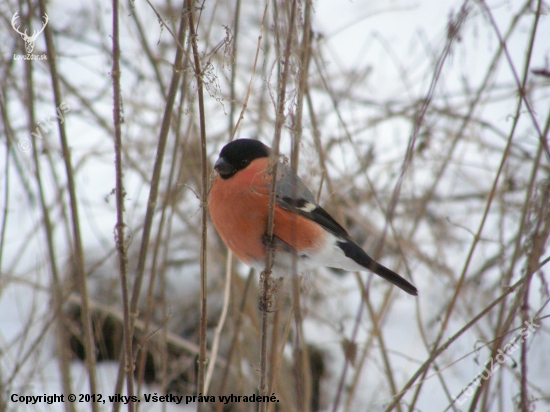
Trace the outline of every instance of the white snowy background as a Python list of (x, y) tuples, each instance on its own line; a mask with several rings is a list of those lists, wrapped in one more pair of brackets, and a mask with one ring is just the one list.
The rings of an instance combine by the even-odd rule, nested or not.
[[(362, 297), (354, 274), (340, 275), (328, 270), (306, 275), (302, 295), (304, 339), (324, 354), (325, 372), (321, 381), (321, 410), (382, 411), (429, 357), (489, 202), (489, 211), (440, 346), (525, 274), (532, 233), (548, 186), (550, 155), (541, 149), (537, 128), (545, 133), (550, 109), (550, 5), (543, 2), (537, 28), (533, 31), (538, 1), (379, 1), (315, 0), (312, 4), (312, 52), (308, 80), (333, 191), (328, 189), (315, 144), (313, 120), (305, 108), (299, 173), (321, 201), (372, 254), (386, 233), (381, 261), (411, 280), (420, 291), (415, 299), (375, 278), (370, 281), (370, 302), (377, 313), (384, 307), (380, 326), (384, 344), (374, 336), (372, 316), (363, 308), (356, 338), (355, 360), (349, 365), (339, 404), (334, 405), (346, 357), (343, 349), (352, 337)], [(11, 403), (11, 395), (62, 394), (49, 259), (32, 151), (27, 150), (28, 139), (38, 149), (43, 186), (54, 229), (55, 255), (63, 282), (70, 291), (72, 247), (66, 179), (47, 61), (33, 61), (34, 118), (50, 127), (41, 140), (31, 134), (40, 126), (28, 122), (28, 83), (23, 62), (12, 57), (23, 52), (23, 42), (10, 25), (14, 12), (29, 8), (11, 0), (0, 4), (2, 120), (0, 199), (2, 239), (0, 254), (0, 409), (10, 411), (62, 411), (63, 405)], [(47, 5), (66, 111), (64, 121), (72, 156), (91, 301), (122, 311), (114, 241), (116, 215), (111, 70), (111, 3), (51, 0)], [(130, 241), (129, 278), (133, 281), (159, 132), (176, 46), (147, 2), (138, 0), (120, 5), (125, 201), (125, 220)], [(168, 329), (197, 345), (200, 225), (200, 168), (196, 85), (189, 69), (185, 77), (188, 94), (181, 106), (179, 93), (166, 152), (151, 245), (153, 249), (163, 201), (171, 192), (177, 200), (167, 206), (170, 216), (160, 254), (167, 264), (156, 285), (158, 299), (154, 319)], [(525, 311), (516, 310), (503, 345), (518, 335), (524, 318), (538, 318), (539, 330), (528, 338), (525, 362), (516, 351), (489, 382), (476, 410), (506, 411), (519, 410), (523, 364), (531, 411), (550, 409), (548, 298), (548, 262), (531, 279)], [(469, 409), (471, 396), (462, 406), (452, 402), (488, 362), (499, 316), (508, 316), (520, 288), (508, 296), (504, 310), (498, 305), (450, 345), (404, 395), (400, 410), (440, 411)], [(206, 96), (207, 152), (212, 163), (228, 137), (231, 64), (223, 46), (215, 56), (209, 54), (233, 27), (234, 1), (204, 1), (198, 28), (198, 42), (204, 63), (212, 57)], [(257, 137), (269, 145), (273, 136), (277, 72), (272, 3), (270, 1), (262, 46), (247, 111), (236, 137)], [(242, 0), (236, 64), (236, 123), (248, 86), (265, 3)], [(213, 229), (208, 234), (209, 320), (216, 326), (221, 307), (225, 253)], [(414, 129), (414, 120), (427, 96), (431, 99), (417, 135), (390, 227), (387, 214)], [(299, 56), (294, 54), (281, 152), (289, 157)], [(118, 365), (114, 360), (97, 363), (98, 392), (106, 396), (114, 393)], [(69, 370), (74, 394), (90, 392), (85, 365), (73, 357)], [(152, 3), (173, 31), (177, 29), (181, 3), (157, 0)], [(247, 395), (257, 386), (257, 365), (243, 355), (241, 367), (247, 378)], [(463, 7), (467, 13), (448, 54), (444, 54), (451, 22), (455, 22)], [(142, 404), (140, 410), (196, 411), (196, 405)], [(519, 94), (514, 72), (521, 82), (527, 72), (526, 94), (532, 113), (523, 102), (515, 125)], [(258, 337), (248, 334), (241, 337), (242, 348), (251, 347), (257, 362)], [(512, 142), (493, 196), (489, 195), (511, 135)], [(152, 253), (150, 252), (140, 307), (145, 308)], [(231, 326), (222, 337), (222, 359), (233, 335)], [(145, 39), (155, 62), (162, 86), (142, 45)], [(44, 33), (38, 36), (34, 54), (45, 53)], [(144, 393), (162, 392), (159, 382), (141, 388)], [(249, 269), (236, 262), (237, 275), (245, 280)], [(140, 17), (144, 39), (139, 37), (132, 15)], [(167, 183), (174, 156), (177, 176)], [(257, 293), (249, 293), (252, 311), (256, 310)], [(525, 69), (531, 37), (534, 41), (529, 66)], [(175, 127), (180, 119), (179, 144), (175, 145)], [(38, 11), (34, 10), (33, 29), (39, 27)], [(75, 410), (90, 410), (88, 404), (75, 404)], [(503, 50), (496, 29), (507, 41)], [(291, 341), (284, 355), (291, 362)], [(539, 262), (549, 259), (547, 245)], [(528, 223), (518, 235), (522, 218)], [(429, 87), (438, 73), (432, 95)], [(281, 12), (291, 2), (280, 2)], [(112, 410), (108, 402), (100, 410)], [(299, 1), (300, 15), (306, 6)]]

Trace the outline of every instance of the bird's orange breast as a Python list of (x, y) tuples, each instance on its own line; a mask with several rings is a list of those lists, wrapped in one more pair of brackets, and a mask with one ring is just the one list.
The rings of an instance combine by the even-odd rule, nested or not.
[[(224, 242), (240, 260), (247, 264), (264, 259), (266, 251), (263, 239), (267, 232), (267, 227), (269, 208), (269, 194), (271, 178), (267, 171), (268, 159), (262, 158), (255, 160), (246, 168), (238, 172), (230, 178), (224, 180), (218, 175), (214, 181), (209, 196), (209, 208), (213, 224)], [(325, 231), (316, 223), (306, 218), (276, 206), (274, 220), (274, 235), (290, 246), (299, 253), (304, 251), (313, 252), (321, 249), (324, 245)]]

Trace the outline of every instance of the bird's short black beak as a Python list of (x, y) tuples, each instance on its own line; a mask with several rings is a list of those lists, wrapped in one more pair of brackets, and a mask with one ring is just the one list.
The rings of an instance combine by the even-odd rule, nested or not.
[(222, 178), (224, 177), (228, 177), (232, 176), (235, 172), (234, 167), (229, 163), (227, 161), (224, 157), (219, 157), (214, 166), (214, 169), (219, 173)]

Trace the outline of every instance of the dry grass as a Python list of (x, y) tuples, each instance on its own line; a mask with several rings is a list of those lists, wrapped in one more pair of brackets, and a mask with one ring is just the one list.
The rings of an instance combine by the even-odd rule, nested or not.
[[(213, 395), (275, 394), (279, 403), (192, 404), (191, 409), (226, 411), (478, 410), (483, 411), (546, 410), (550, 403), (547, 374), (549, 334), (548, 240), (550, 235), (550, 80), (547, 8), (541, 0), (504, 5), (465, 1), (443, 11), (446, 19), (434, 23), (425, 3), (387, 5), (299, 1), (175, 3), (171, 1), (89, 3), (65, 7), (59, 2), (10, 2), (0, 5), (2, 62), (0, 66), (3, 176), (0, 191), (0, 411), (25, 410), (10, 396), (71, 393), (139, 395), (141, 403), (88, 403), (40, 404), (43, 410), (159, 410), (168, 406), (145, 402), (145, 394)], [(320, 203), (374, 256), (415, 283), (420, 295), (415, 299), (367, 274), (347, 274), (326, 270), (280, 281), (253, 273), (228, 257), (226, 249), (207, 221), (206, 199), (213, 161), (226, 141), (254, 136), (280, 150), (320, 199)], [(13, 60), (26, 46), (10, 25), (18, 9), (22, 28), (36, 28), (43, 13), (50, 19), (33, 52), (48, 58), (42, 61)]]

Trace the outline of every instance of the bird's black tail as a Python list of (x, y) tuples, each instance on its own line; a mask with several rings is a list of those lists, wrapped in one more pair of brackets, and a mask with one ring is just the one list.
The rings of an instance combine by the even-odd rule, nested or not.
[(417, 297), (418, 293), (417, 288), (405, 279), (396, 273), (371, 259), (371, 266), (365, 266), (381, 277), (397, 286), (406, 292)]
[(391, 270), (380, 264), (373, 259), (357, 245), (348, 241), (342, 241), (337, 243), (338, 245), (343, 251), (345, 255), (360, 265), (366, 268), (410, 294), (416, 296), (419, 294), (415, 286), (399, 275)]

